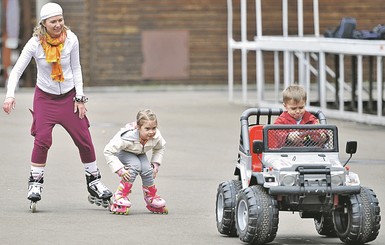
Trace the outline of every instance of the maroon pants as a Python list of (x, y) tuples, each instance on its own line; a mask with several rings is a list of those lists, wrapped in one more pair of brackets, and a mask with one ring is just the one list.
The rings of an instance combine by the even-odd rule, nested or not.
[(34, 95), (33, 108), (33, 121), (31, 129), (31, 135), (35, 137), (34, 141), (34, 145), (31, 158), (32, 163), (46, 163), (48, 152), (52, 144), (52, 133), (53, 127), (57, 124), (61, 124), (71, 137), (79, 150), (80, 158), (83, 163), (87, 163), (94, 162), (96, 159), (94, 147), (92, 141), (91, 135), (89, 131), (89, 122), (86, 116), (80, 120), (78, 113), (74, 113), (74, 105), (73, 98), (76, 94), (74, 89), (63, 95), (54, 95), (46, 93), (36, 86)]

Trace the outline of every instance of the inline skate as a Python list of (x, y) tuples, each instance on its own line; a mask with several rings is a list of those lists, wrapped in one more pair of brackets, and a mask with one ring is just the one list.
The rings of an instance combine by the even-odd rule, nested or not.
[(94, 175), (86, 171), (86, 173), (87, 189), (89, 193), (88, 200), (91, 204), (96, 204), (97, 206), (101, 206), (105, 208), (109, 207), (110, 203), (111, 205), (111, 200), (112, 194), (109, 190), (101, 181), (101, 175), (99, 169), (96, 175)]
[(128, 215), (129, 213), (129, 208), (131, 207), (131, 203), (128, 198), (129, 193), (131, 192), (132, 184), (123, 180), (122, 179), (119, 184), (118, 188), (114, 195), (113, 200), (113, 201), (110, 207), (110, 211), (115, 214), (121, 214)]
[(41, 176), (37, 179), (34, 179), (31, 174), (28, 183), (28, 193), (27, 198), (31, 201), (30, 205), (30, 209), (32, 213), (35, 213), (37, 208), (37, 202), (41, 200), (41, 195), (43, 187), (44, 180), (43, 176)]
[(166, 203), (166, 201), (162, 198), (156, 194), (157, 190), (154, 184), (151, 186), (143, 186), (143, 189), (144, 199), (147, 205), (146, 208), (153, 213), (166, 214), (168, 214), (168, 210), (165, 205)]

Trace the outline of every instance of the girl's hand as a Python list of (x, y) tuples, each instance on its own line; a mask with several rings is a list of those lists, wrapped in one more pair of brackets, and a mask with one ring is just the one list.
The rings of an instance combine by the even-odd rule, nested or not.
[(116, 172), (118, 175), (118, 176), (122, 178), (122, 180), (126, 181), (127, 182), (129, 181), (130, 175), (128, 169), (127, 169), (124, 167), (123, 167)]
[(3, 105), (3, 109), (5, 113), (10, 114), (13, 109), (15, 109), (16, 101), (15, 103), (15, 98), (11, 97), (5, 99)]
[(155, 162), (151, 163), (151, 164), (153, 168), (153, 178), (155, 179), (158, 172), (158, 171), (160, 164), (156, 162)]

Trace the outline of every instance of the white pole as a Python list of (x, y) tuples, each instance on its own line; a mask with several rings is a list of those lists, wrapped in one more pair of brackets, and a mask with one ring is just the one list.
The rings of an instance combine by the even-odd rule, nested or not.
[(241, 41), (242, 45), (241, 56), (241, 60), (242, 80), (242, 94), (243, 102), (246, 103), (247, 101), (247, 47), (246, 49), (245, 45), (247, 42), (247, 1), (245, 0), (241, 0)]
[(264, 82), (264, 73), (263, 68), (264, 66), (263, 61), (263, 57), (262, 50), (258, 49), (256, 52), (257, 72), (256, 70), (257, 88), (257, 102), (258, 104), (262, 101), (264, 100), (263, 92), (264, 90), (264, 86), (263, 88)]
[(362, 85), (363, 87), (363, 56), (361, 55), (357, 55), (357, 91), (358, 96), (357, 100), (358, 108), (358, 114), (361, 115), (362, 115), (363, 111), (363, 95), (362, 97), (363, 90)]
[[(297, 0), (297, 6), (298, 12), (297, 20), (298, 28), (298, 35), (299, 37), (303, 37), (304, 33), (304, 28), (303, 23), (304, 25), (303, 14), (303, 0)], [(304, 52), (299, 52), (298, 55), (298, 76), (299, 84), (303, 85), (305, 82), (305, 72)]]
[(320, 52), (319, 55), (319, 97), (321, 110), (323, 110), (327, 109), (326, 106), (326, 68), (325, 70), (326, 65), (325, 54), (324, 52)]
[(279, 95), (279, 90), (280, 76), (279, 53), (278, 51), (274, 51), (274, 89), (275, 87), (274, 92), (275, 96), (274, 101), (278, 103), (281, 98), (282, 97), (277, 95)]
[(313, 0), (313, 15), (314, 21), (313, 19), (314, 23), (314, 33), (315, 37), (319, 37), (320, 36), (319, 27), (319, 4), (318, 0)]
[(282, 0), (282, 24), (283, 32), (283, 36), (288, 36), (288, 0)]
[(247, 1), (245, 0), (241, 0), (241, 34), (241, 40), (242, 42), (246, 42), (247, 40)]
[(233, 50), (232, 46), (233, 42), (233, 13), (232, 0), (227, 0), (227, 17), (228, 15), (227, 26), (228, 46), (228, 97), (229, 101), (233, 101), (233, 86), (234, 82), (233, 67)]
[(303, 32), (304, 29), (303, 24), (303, 0), (297, 0), (298, 15), (297, 19), (298, 18), (297, 22), (298, 26), (298, 35), (299, 37), (303, 37), (304, 33)]
[[(290, 68), (291, 70), (290, 61), (290, 55), (289, 51), (285, 50), (283, 56), (284, 54), (284, 65), (283, 63), (284, 71), (284, 87), (287, 87), (290, 83)], [(283, 36), (286, 37), (288, 36), (288, 0), (282, 0), (282, 22)]]
[(377, 56), (377, 116), (381, 117), (382, 115), (382, 102), (383, 98), (382, 93), (382, 83), (383, 73), (382, 75), (383, 69), (382, 70), (383, 65), (382, 58), (381, 56)]
[(339, 85), (339, 111), (343, 112), (344, 110), (344, 86), (345, 82), (344, 71), (344, 65), (345, 67), (344, 60), (344, 56), (343, 54), (339, 54), (339, 77), (338, 81)]
[[(306, 62), (304, 68), (305, 66), (305, 81), (307, 92), (307, 94), (310, 94), (310, 89), (311, 85), (310, 80), (311, 75), (310, 66), (311, 66), (310, 61), (311, 57), (309, 52), (308, 52), (304, 55), (306, 56), (305, 60)], [(310, 104), (310, 100), (308, 98), (307, 102), (307, 106), (311, 105)]]
[(256, 0), (256, 25), (257, 31), (256, 29), (257, 37), (262, 37), (263, 33), (262, 32), (262, 19), (261, 0)]

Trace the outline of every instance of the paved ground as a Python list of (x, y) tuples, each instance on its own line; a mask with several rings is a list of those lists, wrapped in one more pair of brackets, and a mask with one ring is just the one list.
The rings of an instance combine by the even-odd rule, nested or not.
[[(0, 244), (185, 244), (242, 244), (238, 238), (230, 238), (222, 236), (217, 232), (215, 221), (215, 202), (216, 188), (221, 181), (233, 179), (233, 171), (237, 153), (239, 132), (239, 116), (246, 107), (228, 103), (226, 89), (167, 88), (149, 89), (112, 89), (106, 90), (95, 88), (87, 91), (90, 101), (87, 105), (93, 138), (97, 153), (99, 167), (102, 172), (104, 183), (114, 192), (119, 179), (111, 173), (104, 160), (102, 153), (104, 146), (121, 126), (134, 119), (137, 111), (144, 108), (151, 108), (158, 114), (160, 130), (167, 141), (167, 149), (164, 161), (157, 179), (159, 194), (166, 199), (170, 213), (166, 215), (155, 215), (148, 212), (145, 207), (140, 188), (139, 179), (135, 184), (131, 198), (133, 205), (130, 216), (113, 215), (106, 210), (88, 203), (84, 175), (77, 151), (70, 138), (59, 125), (54, 130), (54, 142), (49, 154), (42, 200), (38, 205), (38, 213), (32, 214), (29, 210), (29, 203), (26, 197), (27, 179), (29, 172), (29, 162), (33, 139), (29, 134), (31, 119), (28, 109), (32, 102), (32, 90), (22, 90), (17, 92), (17, 109), (10, 115), (0, 112), (0, 142), (2, 151), (0, 155), (1, 170), (0, 175)], [(352, 170), (358, 173), (363, 184), (373, 188), (377, 194), (381, 204), (385, 203), (385, 191), (383, 185), (385, 170), (384, 150), (385, 128), (329, 119), (329, 123), (335, 123), (340, 129), (340, 143), (343, 150), (346, 140), (358, 140), (358, 151), (350, 165)], [(272, 244), (341, 244), (339, 239), (322, 238), (316, 233), (312, 220), (302, 220), (295, 214), (281, 212), (277, 237)], [(381, 228), (379, 237), (372, 244), (385, 244), (385, 235)], [(346, 155), (341, 150), (341, 159), (347, 159)], [(1, 94), (5, 94), (4, 90), (0, 90)]]

